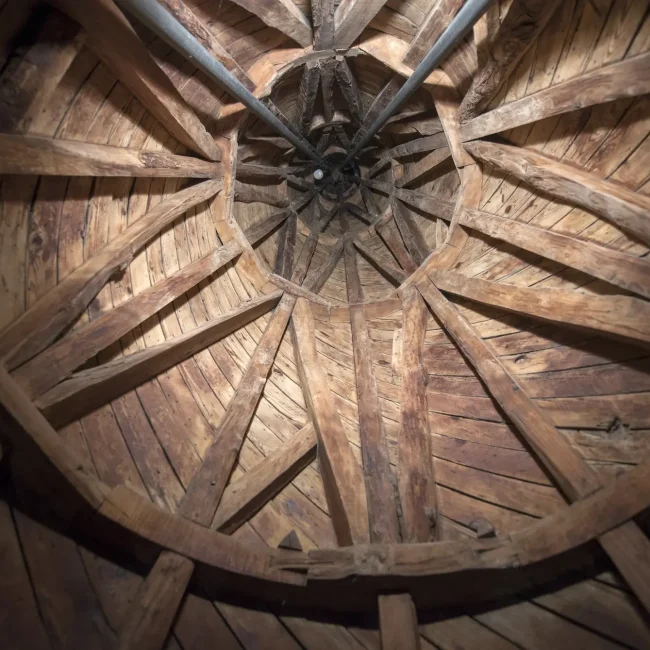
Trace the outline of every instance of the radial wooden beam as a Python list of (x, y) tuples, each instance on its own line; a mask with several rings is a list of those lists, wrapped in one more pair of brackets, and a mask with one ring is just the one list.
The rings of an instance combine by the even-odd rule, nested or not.
[(236, 173), (237, 178), (245, 177), (252, 178), (260, 177), (261, 178), (273, 178), (280, 179), (296, 173), (302, 171), (302, 167), (292, 167), (272, 166), (248, 163), (243, 163), (237, 162)]
[(360, 124), (363, 118), (363, 104), (357, 82), (351, 69), (345, 57), (341, 55), (337, 55), (335, 73), (338, 83), (349, 109), (351, 117), (356, 124)]
[(352, 203), (345, 203), (344, 206), (347, 212), (362, 222), (367, 225), (371, 225), (372, 221), (371, 215), (367, 213), (364, 209)]
[(650, 93), (650, 54), (646, 53), (601, 68), (529, 95), (522, 99), (505, 104), (462, 125), (461, 136), (464, 141), (472, 140), (545, 119), (549, 117), (628, 97), (635, 97)]
[(381, 646), (382, 650), (420, 650), (421, 646), (418, 628), (417, 613), (412, 598), (407, 594), (382, 594), (378, 598), (380, 632)]
[(617, 183), (611, 182), (567, 164), (560, 163), (549, 157), (534, 150), (482, 141), (475, 141), (465, 145), (467, 149), (474, 157), (518, 178), (528, 185), (561, 200), (577, 205), (603, 217), (646, 242), (650, 244), (650, 197), (630, 190)]
[(224, 533), (232, 533), (247, 521), (300, 473), (316, 456), (317, 437), (312, 424), (308, 424), (293, 435), (291, 439), (276, 450), (271, 452), (257, 465), (227, 487), (211, 526)]
[(376, 270), (390, 281), (397, 285), (398, 285), (405, 281), (408, 276), (406, 272), (391, 263), (384, 260), (379, 260), (368, 247), (358, 240), (354, 240), (354, 246), (372, 265)]
[(430, 215), (443, 219), (447, 221), (451, 221), (454, 215), (454, 203), (442, 200), (420, 192), (403, 188), (395, 188), (395, 196), (404, 202)]
[(441, 290), (479, 302), (535, 318), (585, 328), (618, 338), (623, 338), (646, 347), (650, 344), (650, 304), (644, 300), (626, 296), (586, 294), (576, 291), (522, 287), (467, 277), (459, 273), (451, 271), (433, 270), (429, 276)]
[(311, 121), (316, 98), (318, 91), (320, 76), (320, 68), (319, 61), (315, 60), (310, 60), (305, 63), (302, 75), (297, 99), (296, 120), (299, 132), (306, 135), (310, 129)]
[(316, 348), (315, 325), (309, 302), (299, 298), (292, 317), (292, 335), (297, 365), (308, 410), (312, 419), (318, 440), (318, 455), (322, 480), (334, 529), (339, 545), (363, 544), (369, 542), (368, 516), (363, 476), (347, 437)]
[(134, 388), (209, 346), (274, 308), (280, 299), (282, 292), (275, 292), (252, 300), (240, 307), (181, 335), (154, 346), (77, 373), (53, 388), (36, 400), (36, 404), (55, 427), (59, 428)]
[(408, 208), (398, 201), (393, 199), (392, 206), (393, 216), (403, 240), (410, 255), (418, 266), (425, 260), (429, 253), (429, 249), (413, 217)]
[(426, 389), (427, 373), (423, 360), (424, 341), (428, 312), (424, 302), (415, 288), (406, 287), (399, 291), (403, 306), (402, 347), (401, 367), (402, 371), (402, 381), (400, 395), (400, 429), (398, 439), (397, 483), (402, 513), (402, 535), (404, 543), (416, 543), (434, 541), (439, 538), (437, 498), (429, 428)]
[[(418, 285), (418, 289), (445, 328), (456, 342), (492, 395), (526, 440), (542, 463), (554, 478), (569, 501), (582, 499), (601, 489), (602, 485), (598, 476), (595, 472), (554, 426), (550, 416), (534, 403), (503, 365), (487, 343), (479, 337), (453, 304), (449, 302), (432, 282), (425, 280)], [(603, 547), (648, 611), (650, 611), (650, 542), (632, 519), (608, 531), (600, 540)]]
[(464, 210), (461, 214), (459, 223), (472, 229), (583, 272), (650, 299), (650, 262), (646, 259), (635, 257), (619, 251), (514, 220), (476, 210)]
[(164, 646), (194, 570), (194, 563), (186, 557), (167, 551), (163, 551), (154, 567), (135, 595), (127, 613), (116, 646), (120, 650), (161, 650)]
[(432, 95), (437, 112), (455, 165), (459, 169), (474, 162), (464, 149), (462, 145), (458, 120), (458, 109), (460, 99), (455, 89), (443, 86), (436, 86), (432, 91)]
[(279, 275), (286, 278), (291, 276), (294, 258), (296, 236), (297, 232), (297, 215), (293, 214), (285, 223), (284, 228), (280, 236), (274, 267), (274, 272)]
[(366, 114), (361, 125), (353, 137), (351, 142), (351, 146), (355, 146), (367, 132), (375, 120), (398, 92), (403, 83), (402, 77), (398, 74), (394, 74), (376, 96)]
[(402, 60), (402, 62), (410, 68), (415, 69), (455, 16), (463, 4), (463, 0), (438, 0), (432, 3), (432, 7), (419, 28)]
[(317, 51), (332, 49), (334, 36), (334, 21), (335, 5), (334, 0), (311, 0), (312, 14), (312, 21), (314, 28), (314, 49)]
[(435, 150), (417, 162), (405, 165), (404, 173), (400, 178), (395, 181), (396, 187), (404, 187), (418, 180), (423, 176), (430, 173), (437, 168), (443, 165), (451, 157), (451, 150), (447, 147), (443, 147)]
[(238, 5), (242, 7), (261, 20), (267, 25), (274, 28), (288, 36), (305, 48), (312, 45), (313, 37), (311, 24), (304, 14), (292, 0), (254, 0), (232, 0)]
[(164, 72), (157, 65), (142, 42), (125, 17), (112, 0), (89, 0), (85, 2), (74, 0), (51, 0), (53, 4), (79, 22), (88, 34), (88, 43), (122, 82), (163, 125), (173, 136), (190, 149), (211, 160), (220, 160), (221, 154), (214, 140)]
[(406, 248), (402, 239), (398, 232), (396, 232), (390, 227), (389, 223), (378, 223), (375, 227), (376, 231), (383, 241), (388, 249), (399, 264), (408, 274), (413, 273), (418, 267)]
[(335, 15), (334, 49), (346, 49), (350, 47), (361, 33), (372, 20), (382, 7), (386, 4), (386, 0), (342, 0), (336, 10)]
[(237, 181), (235, 181), (235, 201), (248, 203), (259, 202), (276, 207), (285, 208), (289, 206), (289, 199), (285, 196), (280, 196), (267, 192), (259, 187)]
[(389, 150), (390, 157), (395, 158), (418, 153), (427, 152), (444, 147), (448, 145), (447, 135), (443, 132), (415, 139), (405, 143), (396, 146)]
[(323, 105), (323, 115), (326, 122), (331, 122), (334, 115), (334, 83), (336, 63), (336, 58), (325, 59), (320, 61), (320, 68), (321, 72), (320, 76)]
[(68, 327), (85, 308), (111, 277), (120, 269), (124, 269), (142, 247), (167, 226), (189, 209), (209, 199), (222, 189), (224, 183), (220, 180), (205, 182), (180, 191), (164, 201), (144, 215), (62, 281), (12, 323), (5, 328), (0, 335), (0, 355), (6, 367), (11, 370), (38, 354)]
[(164, 177), (197, 178), (214, 178), (222, 175), (221, 165), (188, 156), (182, 156), (161, 152), (135, 150), (112, 146), (25, 135), (0, 134), (0, 148), (3, 152), (0, 162), (0, 174), (19, 174), (71, 176)]
[(205, 49), (251, 92), (255, 90), (256, 84), (239, 65), (231, 55), (206, 26), (190, 9), (182, 0), (160, 0), (161, 4), (197, 39)]
[[(242, 252), (241, 245), (235, 239), (181, 269), (161, 282), (149, 288), (65, 337), (16, 370), (14, 376), (23, 388), (32, 396), (40, 395), (54, 386), (90, 358), (120, 338), (155, 313), (231, 261)], [(245, 232), (249, 242), (253, 244), (270, 231), (269, 224), (275, 228), (287, 215), (287, 211), (269, 217)]]
[(485, 65), (481, 68), (475, 77), (459, 108), (458, 116), (459, 122), (465, 122), (478, 114), (486, 107), (548, 22), (560, 4), (560, 0), (519, 0), (512, 3), (495, 37), (490, 54)]

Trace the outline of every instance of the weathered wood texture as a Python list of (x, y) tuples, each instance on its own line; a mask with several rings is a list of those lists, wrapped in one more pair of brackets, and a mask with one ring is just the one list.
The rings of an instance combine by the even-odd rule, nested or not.
[(296, 119), (300, 132), (306, 134), (309, 130), (319, 85), (320, 75), (320, 67), (319, 62), (310, 60), (305, 63), (301, 79), (297, 100)]
[(256, 466), (228, 486), (225, 490), (211, 527), (227, 533), (232, 533), (268, 502), (284, 487), (289, 483), (315, 458), (317, 440), (313, 425), (308, 424), (280, 448), (270, 453)]
[(211, 55), (215, 59), (220, 63), (251, 92), (255, 90), (256, 84), (239, 65), (223, 45), (218, 40), (201, 20), (194, 14), (183, 0), (160, 0), (162, 5), (192, 34)]
[(386, 0), (342, 0), (336, 10), (335, 15), (334, 47), (337, 49), (345, 49), (349, 48), (382, 7), (386, 4)]
[(553, 116), (628, 97), (634, 97), (650, 93), (650, 54), (642, 54), (622, 61), (612, 64), (531, 94), (521, 99), (507, 103), (489, 112), (483, 114), (462, 125), (461, 136), (464, 141), (476, 139), (534, 122)]
[(237, 330), (273, 308), (279, 301), (282, 293), (276, 292), (253, 300), (238, 308), (170, 340), (87, 370), (82, 370), (56, 386), (36, 400), (36, 404), (55, 427), (60, 427), (152, 378), (194, 354), (210, 346), (220, 339)]
[(633, 297), (610, 295), (596, 295), (567, 290), (521, 287), (474, 278), (469, 278), (454, 271), (431, 270), (430, 277), (441, 290), (479, 302), (544, 320), (588, 329), (648, 346), (650, 340), (650, 303)]
[(297, 365), (306, 402), (318, 439), (318, 451), (319, 465), (332, 522), (339, 545), (361, 544), (369, 542), (368, 512), (362, 471), (351, 449), (316, 349), (315, 326), (309, 303), (303, 299), (299, 299), (294, 310), (292, 321), (292, 334)]
[(348, 106), (352, 118), (355, 123), (360, 124), (363, 118), (363, 105), (358, 85), (353, 73), (349, 65), (343, 56), (339, 55), (336, 58), (336, 63), (335, 74), (340, 88)]
[(650, 263), (646, 260), (618, 251), (514, 220), (475, 210), (464, 210), (458, 222), (472, 229), (501, 240), (601, 279), (650, 299)]
[(159, 650), (163, 647), (168, 636), (187, 586), (194, 570), (194, 563), (185, 557), (171, 552), (163, 551), (154, 567), (135, 595), (133, 604), (126, 616), (116, 647), (120, 650)]
[(140, 151), (106, 145), (79, 142), (30, 136), (0, 134), (0, 147), (4, 153), (0, 161), (0, 174), (23, 174), (69, 176), (168, 177), (193, 178), (212, 178), (221, 176), (221, 165), (190, 157), (152, 151)]
[(52, 0), (55, 5), (82, 25), (88, 35), (88, 42), (117, 76), (119, 80), (135, 94), (142, 103), (163, 125), (170, 133), (186, 146), (210, 160), (220, 160), (220, 150), (194, 112), (184, 100), (170, 80), (154, 61), (146, 48), (125, 17), (112, 0), (93, 0), (81, 3), (74, 0)]
[(378, 596), (379, 619), (382, 650), (420, 650), (421, 646), (416, 611), (412, 598), (407, 594), (387, 594)]
[(405, 65), (412, 69), (415, 69), (452, 20), (463, 4), (463, 0), (436, 0), (432, 5), (430, 10), (419, 28), (402, 60)]
[(144, 215), (107, 245), (97, 254), (84, 263), (4, 330), (0, 339), (0, 355), (8, 369), (13, 369), (31, 359), (59, 336), (87, 306), (109, 279), (120, 269), (124, 269), (142, 247), (167, 226), (192, 207), (211, 198), (224, 186), (221, 180), (215, 180), (202, 183), (180, 191), (164, 201)]
[(312, 14), (312, 22), (314, 30), (314, 47), (315, 51), (324, 50), (332, 49), (334, 36), (334, 24), (335, 4), (334, 0), (311, 0)]
[(466, 143), (466, 148), (474, 157), (518, 178), (530, 186), (554, 197), (580, 206), (601, 216), (650, 244), (650, 220), (646, 217), (650, 212), (650, 197), (638, 192), (634, 192), (615, 182), (604, 180), (591, 173), (585, 172), (571, 165), (558, 162), (551, 158), (534, 150), (481, 141)]
[(401, 367), (402, 371), (402, 382), (400, 394), (400, 427), (398, 441), (397, 483), (402, 514), (402, 538), (405, 543), (412, 543), (433, 541), (439, 537), (437, 500), (427, 408), (426, 386), (428, 376), (423, 360), (424, 339), (428, 313), (426, 306), (416, 289), (407, 286), (400, 293), (403, 306), (402, 345)]
[(278, 30), (291, 38), (304, 47), (312, 45), (313, 36), (311, 24), (304, 14), (292, 0), (247, 0), (234, 0), (234, 2), (262, 20), (265, 24)]
[(474, 78), (471, 85), (460, 106), (458, 113), (458, 122), (465, 122), (479, 113), (485, 108), (551, 18), (560, 4), (559, 0), (523, 0), (512, 3), (496, 35), (487, 61)]

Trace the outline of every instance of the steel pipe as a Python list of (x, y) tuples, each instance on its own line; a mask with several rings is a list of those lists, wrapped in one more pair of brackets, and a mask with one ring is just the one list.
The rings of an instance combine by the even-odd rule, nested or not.
[(210, 53), (188, 30), (156, 0), (118, 0), (119, 4), (125, 8), (174, 49), (191, 61), (207, 75), (247, 107), (250, 111), (280, 134), (298, 149), (323, 167), (330, 167), (307, 140), (293, 132), (219, 62)]
[(417, 90), (431, 73), (452, 51), (487, 9), (492, 0), (467, 0), (458, 13), (394, 97), (350, 152), (340, 167), (346, 166), (388, 121), (405, 101)]

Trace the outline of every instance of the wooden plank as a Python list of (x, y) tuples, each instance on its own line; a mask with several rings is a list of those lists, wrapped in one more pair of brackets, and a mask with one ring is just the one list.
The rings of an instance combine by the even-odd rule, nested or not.
[(340, 89), (347, 104), (352, 118), (356, 124), (360, 124), (363, 118), (363, 104), (358, 85), (353, 73), (344, 56), (337, 54), (335, 73)]
[(478, 114), (486, 107), (553, 15), (560, 4), (560, 0), (521, 0), (512, 3), (496, 35), (487, 61), (474, 78), (470, 88), (464, 97), (458, 112), (458, 122), (465, 122)]
[(156, 284), (73, 332), (39, 354), (15, 372), (15, 377), (30, 395), (40, 395), (66, 377), (87, 360), (119, 339), (138, 325), (232, 260), (241, 253), (241, 245), (235, 240), (186, 266), (160, 283)]
[(420, 160), (416, 162), (405, 165), (404, 175), (395, 181), (396, 187), (404, 187), (418, 180), (423, 176), (430, 173), (438, 167), (443, 165), (451, 155), (451, 150), (447, 147), (443, 147), (435, 150)]
[(601, 68), (534, 93), (516, 101), (505, 104), (462, 125), (461, 134), (463, 141), (473, 140), (545, 119), (549, 117), (628, 97), (634, 97), (650, 93), (650, 54), (646, 53)]
[(454, 203), (435, 198), (423, 193), (405, 188), (395, 188), (395, 196), (404, 202), (426, 213), (450, 222), (453, 218), (455, 208)]
[(300, 167), (279, 167), (264, 165), (238, 162), (236, 169), (237, 178), (245, 177), (250, 178), (270, 178), (281, 179), (285, 178), (290, 174), (294, 174), (301, 171)]
[(220, 63), (239, 81), (251, 92), (255, 90), (256, 84), (239, 65), (236, 61), (202, 21), (198, 18), (182, 0), (161, 0), (161, 4), (192, 34), (211, 55), (215, 59)]
[(372, 360), (371, 345), (363, 306), (358, 304), (363, 300), (363, 296), (356, 263), (356, 255), (351, 241), (347, 240), (344, 248), (348, 298), (350, 305), (350, 317), (359, 424), (359, 432), (370, 527), (370, 542), (400, 542), (400, 535), (397, 508), (395, 478), (389, 462), (388, 453)]
[(286, 208), (289, 204), (289, 199), (285, 196), (280, 196), (265, 191), (259, 187), (237, 181), (235, 181), (235, 201), (249, 203), (259, 202), (276, 207)]
[(391, 253), (403, 269), (409, 274), (417, 270), (418, 266), (415, 262), (406, 248), (403, 241), (398, 232), (391, 229), (389, 224), (379, 224), (375, 226), (377, 232)]
[(292, 335), (297, 365), (305, 398), (318, 440), (318, 457), (330, 515), (339, 545), (361, 544), (369, 542), (368, 518), (363, 477), (347, 437), (316, 348), (314, 321), (309, 302), (299, 299), (294, 310), (292, 321)]
[(403, 240), (410, 255), (417, 265), (420, 265), (427, 257), (429, 253), (428, 245), (424, 239), (408, 208), (398, 201), (394, 199), (392, 203), (393, 216)]
[(650, 342), (650, 303), (633, 297), (613, 295), (594, 295), (568, 290), (521, 287), (468, 277), (453, 271), (431, 270), (430, 277), (441, 290), (479, 302), (547, 321), (582, 327), (647, 346)]
[(316, 435), (312, 425), (308, 424), (293, 435), (291, 439), (279, 448), (269, 454), (257, 465), (227, 487), (211, 526), (224, 533), (233, 533), (276, 495), (279, 491), (293, 480), (316, 457)]
[(58, 428), (110, 401), (181, 362), (271, 310), (280, 300), (281, 292), (275, 292), (255, 299), (238, 308), (181, 335), (154, 346), (77, 373), (53, 388), (36, 400), (36, 404), (52, 424)]
[(444, 132), (415, 139), (405, 143), (396, 146), (389, 150), (390, 157), (397, 158), (408, 155), (430, 151), (447, 146), (448, 142), (447, 137)]
[(242, 7), (261, 20), (267, 25), (276, 29), (285, 34), (304, 47), (312, 46), (313, 36), (311, 24), (304, 14), (292, 0), (232, 0), (238, 5)]
[(194, 562), (176, 553), (163, 551), (154, 567), (140, 587), (128, 612), (116, 646), (120, 650), (159, 650), (163, 648), (189, 582), (194, 570)]
[(381, 594), (378, 599), (381, 646), (382, 650), (417, 650), (421, 648), (416, 610), (410, 594)]
[(320, 68), (318, 60), (310, 60), (305, 63), (302, 75), (297, 99), (296, 118), (300, 133), (305, 134), (309, 132), (314, 107), (320, 79)]
[(25, 135), (0, 134), (0, 146), (4, 154), (0, 161), (0, 174), (22, 174), (68, 176), (147, 177), (215, 178), (222, 176), (221, 165), (191, 157), (175, 155), (163, 152), (144, 151), (105, 145)]
[(334, 49), (346, 49), (350, 47), (383, 6), (386, 4), (386, 0), (342, 0), (336, 9), (335, 16)]
[(432, 7), (419, 28), (402, 60), (403, 63), (412, 69), (416, 68), (453, 19), (463, 4), (463, 0), (438, 0), (432, 3)]
[(474, 162), (464, 149), (462, 143), (459, 127), (458, 112), (460, 98), (454, 89), (442, 86), (437, 86), (432, 91), (432, 95), (437, 112), (440, 120), (455, 164), (457, 168), (461, 168)]
[(0, 336), (0, 357), (7, 368), (13, 369), (35, 356), (60, 335), (88, 305), (110, 278), (120, 269), (126, 268), (137, 252), (156, 235), (189, 209), (209, 199), (222, 189), (224, 183), (220, 180), (205, 182), (177, 192), (144, 215), (73, 272), (17, 319), (3, 330)]
[(323, 116), (326, 123), (332, 122), (334, 114), (334, 81), (336, 64), (336, 59), (332, 57), (320, 61), (320, 76), (323, 107)]
[(476, 210), (464, 210), (460, 216), (459, 223), (470, 228), (578, 270), (650, 299), (650, 264), (647, 260), (595, 244), (521, 222)]
[(51, 0), (55, 5), (83, 26), (88, 35), (88, 42), (123, 84), (131, 90), (142, 103), (163, 125), (173, 136), (190, 149), (210, 160), (220, 160), (221, 154), (214, 140), (164, 72), (157, 65), (142, 42), (125, 17), (112, 0), (93, 0), (81, 3), (74, 0)]
[(427, 394), (427, 373), (423, 360), (424, 339), (428, 315), (427, 307), (415, 288), (406, 287), (399, 292), (403, 304), (402, 329), (402, 354), (401, 358), (402, 380), (400, 395), (400, 427), (398, 439), (397, 483), (402, 513), (402, 540), (406, 543), (413, 543), (434, 541), (439, 538), (437, 498), (428, 418)]
[(352, 147), (357, 144), (369, 129), (375, 120), (398, 92), (402, 85), (403, 81), (399, 74), (394, 74), (375, 97), (363, 120), (361, 125), (353, 137), (351, 143)]
[(650, 197), (630, 190), (614, 182), (604, 180), (593, 174), (581, 170), (568, 164), (560, 163), (545, 155), (529, 149), (481, 141), (475, 141), (465, 145), (467, 149), (474, 157), (518, 178), (528, 185), (561, 200), (580, 206), (608, 220), (650, 244), (650, 221), (647, 216), (650, 211)]
[(314, 50), (317, 51), (332, 49), (334, 36), (334, 17), (335, 7), (334, 0), (311, 0), (312, 12), (312, 21), (314, 28)]
[(292, 215), (286, 222), (280, 238), (274, 268), (275, 273), (283, 277), (290, 277), (292, 272), (297, 226), (297, 215)]

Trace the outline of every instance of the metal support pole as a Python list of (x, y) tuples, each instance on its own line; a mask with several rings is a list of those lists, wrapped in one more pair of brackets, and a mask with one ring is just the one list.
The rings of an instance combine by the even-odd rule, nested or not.
[(452, 51), (487, 9), (492, 0), (467, 0), (458, 13), (394, 97), (384, 110), (376, 119), (343, 161), (341, 167), (347, 165), (388, 121), (398, 109), (420, 86), (431, 73)]
[(299, 150), (325, 168), (330, 167), (318, 152), (312, 147), (308, 141), (293, 132), (219, 62), (207, 50), (189, 31), (156, 0), (117, 0), (123, 6), (156, 34), (182, 55), (196, 64), (196, 66), (236, 98), (259, 118), (278, 132)]

